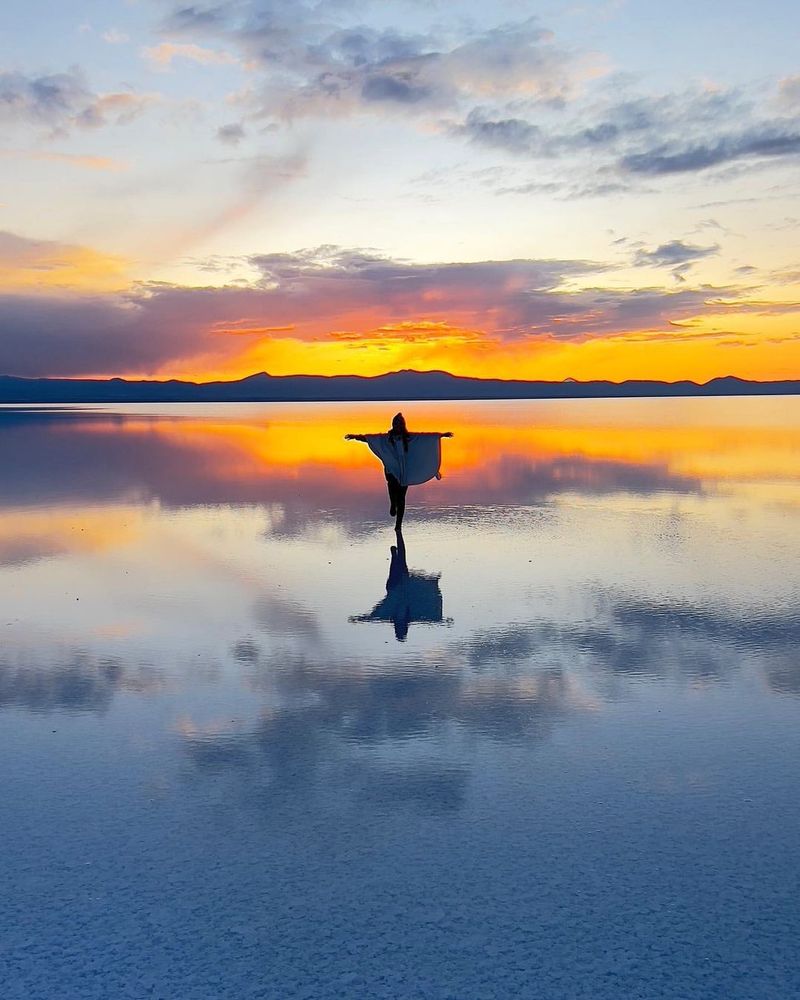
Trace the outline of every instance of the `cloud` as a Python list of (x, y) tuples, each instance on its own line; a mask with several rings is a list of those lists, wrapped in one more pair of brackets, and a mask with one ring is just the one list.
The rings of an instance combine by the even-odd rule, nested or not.
[(480, 144), (503, 148), (512, 153), (541, 157), (560, 157), (582, 152), (617, 154), (644, 137), (663, 136), (672, 132), (681, 135), (694, 128), (701, 128), (706, 135), (710, 125), (742, 111), (742, 101), (736, 91), (714, 92), (691, 90), (684, 93), (632, 98), (577, 107), (572, 120), (557, 128), (542, 128), (525, 118), (500, 116), (492, 106), (478, 106), (472, 109), (462, 124), (453, 125), (452, 131)]
[(227, 52), (208, 49), (194, 44), (176, 44), (164, 42), (154, 47), (142, 49), (142, 55), (150, 64), (153, 69), (164, 71), (169, 69), (175, 59), (184, 59), (203, 66), (226, 65), (235, 65), (239, 62), (234, 56)]
[(244, 139), (246, 132), (243, 126), (238, 123), (232, 123), (219, 127), (216, 134), (219, 141), (229, 145), (236, 146)]
[[(601, 106), (576, 108), (580, 116), (563, 127), (546, 127), (519, 115), (505, 117), (497, 107), (481, 105), (472, 108), (463, 120), (449, 126), (450, 133), (481, 146), (501, 150), (514, 156), (536, 159), (561, 159), (592, 154), (596, 162), (594, 169), (604, 183), (701, 171), (741, 161), (768, 161), (800, 154), (800, 126), (795, 118), (768, 118), (756, 110), (736, 91), (694, 91), (630, 99)], [(523, 186), (511, 190), (526, 194)]]
[[(293, 253), (255, 254), (246, 261), (260, 276), (250, 286), (184, 287), (151, 282), (117, 294), (48, 296), (17, 294), (0, 295), (0, 372), (27, 376), (148, 373), (182, 365), (184, 370), (214, 367), (240, 354), (244, 332), (271, 343), (286, 339), (308, 343), (332, 343), (343, 336), (372, 346), (407, 338), (411, 329), (420, 329), (425, 342), (491, 344), (529, 340), (579, 341), (632, 331), (668, 330), (671, 322), (743, 305), (720, 298), (730, 289), (684, 288), (679, 290), (573, 287), (605, 270), (606, 266), (579, 260), (522, 260), (421, 264), (389, 258), (368, 250), (349, 250), (329, 246)], [(60, 257), (21, 238), (6, 237), (7, 253), (17, 269), (24, 268), (27, 253), (31, 271), (53, 268), (57, 283)]]
[[(795, 117), (777, 118), (741, 88), (692, 87), (678, 93), (646, 94), (626, 93), (631, 83), (618, 80), (587, 95), (587, 85), (608, 72), (600, 56), (563, 47), (534, 17), (477, 31), (462, 25), (445, 36), (442, 30), (413, 33), (392, 26), (358, 23), (351, 8), (340, 4), (247, 1), (173, 7), (163, 23), (162, 32), (179, 42), (164, 42), (159, 51), (197, 47), (197, 39), (234, 49), (255, 73), (255, 83), (238, 97), (246, 118), (283, 122), (305, 117), (344, 117), (368, 114), (417, 121), (444, 134), (519, 157), (580, 160), (585, 175), (568, 186), (581, 197), (620, 192), (636, 179), (702, 171), (741, 161), (767, 162), (800, 154), (800, 130)], [(793, 112), (800, 88), (797, 77), (786, 77), (779, 86), (779, 105)], [(525, 185), (505, 186), (503, 193), (531, 193)], [(592, 157), (586, 177), (586, 154)]]
[(1, 158), (23, 159), (47, 162), (64, 163), (82, 169), (105, 172), (115, 172), (127, 170), (128, 164), (123, 161), (110, 157), (91, 154), (77, 154), (37, 150), (2, 150), (0, 154)]
[(571, 52), (559, 47), (534, 18), (478, 32), (461, 31), (459, 37), (446, 38), (435, 33), (411, 33), (392, 27), (375, 27), (361, 23), (341, 24), (342, 8), (331, 4), (266, 4), (249, 2), (204, 8), (193, 6), (173, 10), (161, 26), (167, 37), (211, 39), (237, 48), (249, 67), (260, 72), (262, 81), (249, 92), (248, 102), (252, 116), (285, 119), (313, 116), (408, 113), (417, 115), (464, 110), (477, 100), (523, 99), (530, 105), (561, 106), (578, 92), (584, 80), (604, 71), (597, 58)]
[(698, 261), (719, 254), (719, 245), (701, 246), (686, 243), (680, 240), (673, 240), (650, 250), (640, 247), (634, 254), (633, 262), (635, 266), (666, 267), (671, 269), (673, 274), (677, 278), (682, 279), (686, 272)]
[(779, 100), (780, 104), (794, 111), (800, 110), (800, 75), (783, 78), (779, 84)]
[(49, 124), (59, 124), (80, 114), (94, 100), (81, 73), (74, 70), (66, 73), (35, 77), (29, 77), (19, 72), (3, 72), (0, 76), (0, 115), (5, 122), (21, 119), (39, 121)]
[(543, 150), (543, 133), (539, 127), (527, 121), (517, 118), (493, 119), (487, 116), (483, 108), (475, 108), (469, 114), (463, 125), (455, 127), (454, 132), (464, 136), (479, 144), (505, 150), (512, 153), (527, 154)]
[(182, 5), (174, 9), (166, 18), (163, 26), (165, 30), (179, 33), (183, 32), (206, 31), (210, 29), (223, 28), (227, 22), (228, 9), (230, 4), (221, 3), (213, 7), (197, 5)]
[(14, 290), (35, 289), (40, 292), (90, 289), (94, 291), (119, 289), (127, 286), (127, 261), (116, 255), (107, 254), (85, 247), (52, 241), (28, 239), (12, 233), (0, 231), (0, 290)]
[[(308, 163), (307, 155), (301, 148), (294, 152), (279, 156), (259, 155), (235, 160), (239, 165), (238, 189), (231, 201), (192, 233), (194, 242), (207, 240), (218, 232), (245, 219), (268, 198), (274, 195), (287, 185), (305, 176)], [(230, 145), (236, 145), (239, 140), (236, 126), (228, 126), (218, 131), (217, 138)]]
[[(771, 96), (741, 87), (694, 86), (678, 92), (636, 94), (634, 82), (618, 74), (601, 85), (593, 81), (607, 77), (608, 67), (600, 55), (566, 47), (534, 17), (479, 30), (464, 23), (418, 32), (376, 21), (369, 4), (272, 0), (222, 0), (211, 4), (169, 5), (161, 30), (169, 40), (158, 49), (189, 48), (205, 43), (234, 51), (253, 74), (252, 83), (236, 97), (245, 121), (284, 123), (301, 118), (342, 118), (369, 115), (415, 123), (418, 127), (520, 158), (572, 162), (575, 176), (560, 177), (558, 197), (601, 197), (637, 189), (642, 181), (748, 163), (756, 169), (800, 154), (800, 129), (796, 118), (800, 76), (785, 77)], [(524, 184), (504, 185), (500, 193), (537, 194), (536, 184), (557, 182), (550, 176)]]
[(115, 28), (112, 28), (103, 33), (102, 38), (109, 44), (123, 44), (129, 42), (131, 37)]
[(92, 129), (112, 125), (128, 124), (141, 114), (154, 100), (153, 96), (124, 92), (97, 94), (91, 91), (82, 73), (75, 68), (67, 72), (36, 77), (17, 72), (0, 72), (0, 123), (11, 124), (46, 125), (56, 134), (65, 133), (74, 128)]
[(709, 168), (744, 159), (784, 157), (800, 153), (800, 127), (795, 123), (787, 122), (766, 123), (739, 133), (724, 135), (710, 141), (691, 144), (676, 142), (659, 145), (651, 149), (626, 155), (619, 161), (622, 171), (635, 174), (662, 175), (701, 171)]

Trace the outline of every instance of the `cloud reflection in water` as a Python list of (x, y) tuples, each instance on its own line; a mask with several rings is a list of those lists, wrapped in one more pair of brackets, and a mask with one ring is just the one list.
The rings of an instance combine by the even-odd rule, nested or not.
[[(739, 955), (756, 954), (752, 995), (788, 995), (775, 954), (796, 942), (796, 895), (787, 874), (799, 816), (791, 784), (796, 757), (800, 572), (800, 413), (791, 401), (748, 401), (749, 426), (743, 428), (737, 400), (708, 403), (420, 406), (418, 426), (453, 426), (442, 481), (414, 492), (405, 527), (409, 557), (386, 552), (393, 537), (379, 468), (339, 441), (342, 432), (382, 426), (383, 408), (281, 407), (11, 415), (0, 413), (0, 502), (0, 745), (14, 765), (3, 772), (4, 925), (12, 929), (9, 956), (36, 982), (81, 996), (96, 988), (96, 967), (142, 994), (165, 989), (163, 969), (175, 975), (174, 995), (206, 994), (222, 968), (242, 970), (240, 995), (254, 987), (282, 996), (399, 995), (521, 995), (520, 978), (604, 998), (670, 991), (676, 966), (708, 996), (741, 988)], [(763, 937), (754, 949), (754, 899)]]

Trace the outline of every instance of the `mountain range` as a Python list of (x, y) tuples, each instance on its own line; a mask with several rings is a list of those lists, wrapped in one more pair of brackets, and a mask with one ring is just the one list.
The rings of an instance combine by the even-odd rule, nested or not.
[(424, 371), (404, 370), (371, 377), (351, 375), (300, 375), (276, 376), (263, 372), (233, 381), (196, 382), (173, 380), (84, 379), (0, 377), (0, 403), (41, 403), (216, 402), (420, 400), (475, 399), (524, 399), (768, 395), (800, 394), (800, 380), (751, 381), (731, 376), (716, 378), (704, 383), (689, 381), (668, 382), (651, 380), (605, 381), (538, 381), (487, 379), (456, 376), (444, 371)]

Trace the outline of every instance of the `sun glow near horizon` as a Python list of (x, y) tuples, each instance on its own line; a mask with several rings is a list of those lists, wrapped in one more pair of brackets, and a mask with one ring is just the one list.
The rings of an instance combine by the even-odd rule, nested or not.
[[(548, 19), (524, 18), (511, 0), (490, 11), (464, 0), (434, 14), (420, 5), (300, 3), (282, 9), (280, 64), (264, 54), (264, 0), (221, 1), (211, 13), (165, 0), (114, 7), (115, 26), (74, 17), (69, 4), (33, 25), (23, 0), (10, 0), (8, 68), (0, 67), (1, 119), (9, 137), (0, 159), (7, 196), (0, 210), (0, 372), (17, 376), (238, 378), (263, 370), (278, 374), (376, 374), (408, 368), (503, 378), (706, 380), (728, 374), (760, 380), (800, 377), (800, 263), (797, 256), (797, 158), (800, 153), (800, 65), (790, 40), (800, 29), (800, 8), (786, 0), (767, 0), (766, 9), (726, 11), (727, 47), (721, 54), (716, 17), (696, 10), (678, 32), (668, 13), (651, 5), (624, 11), (601, 0), (549, 12)], [(769, 55), (741, 40), (769, 40)]]

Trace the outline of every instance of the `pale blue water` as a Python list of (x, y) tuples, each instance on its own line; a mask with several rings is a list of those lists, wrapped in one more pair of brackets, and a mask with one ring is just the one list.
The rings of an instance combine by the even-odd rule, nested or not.
[(800, 615), (800, 399), (405, 405), (411, 426), (456, 432), (445, 448), (445, 479), (410, 492), (405, 533), (409, 577), (396, 562), (389, 591), (391, 528), (380, 469), (342, 433), (382, 428), (386, 408), (376, 406), (164, 408), (0, 413), (0, 906), (0, 996), (5, 1000), (41, 998), (635, 998), (788, 998), (800, 996)]

